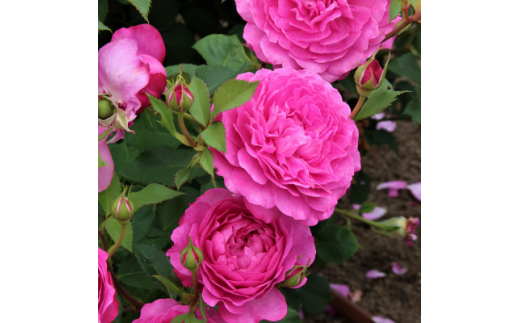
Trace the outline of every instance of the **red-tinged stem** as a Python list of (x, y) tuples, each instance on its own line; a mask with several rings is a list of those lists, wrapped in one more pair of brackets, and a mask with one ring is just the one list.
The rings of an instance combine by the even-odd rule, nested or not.
[(393, 31), (386, 35), (386, 36), (382, 42), (383, 42), (395, 36), (402, 30), (407, 26), (413, 22), (417, 22), (421, 20), (421, 11), (417, 11), (412, 17), (405, 17), (405, 19), (398, 24), (398, 25)]
[(360, 96), (357, 102), (355, 107), (350, 116), (351, 119), (354, 119), (358, 113), (361, 108), (363, 104), (366, 99), (366, 97), (362, 96)]
[(184, 136), (187, 140), (191, 147), (193, 147), (198, 146), (188, 132), (184, 122), (184, 117), (183, 115), (179, 115), (179, 124), (182, 132)]
[(126, 228), (126, 224), (121, 224), (121, 232), (119, 237), (116, 243), (112, 246), (110, 248), (107, 253), (109, 257), (113, 257), (112, 256), (122, 243), (125, 234)]

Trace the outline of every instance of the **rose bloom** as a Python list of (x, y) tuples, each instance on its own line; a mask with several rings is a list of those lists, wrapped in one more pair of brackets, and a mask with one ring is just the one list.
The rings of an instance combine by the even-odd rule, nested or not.
[(389, 23), (389, 14), (390, 0), (309, 0), (305, 1), (283, 0), (235, 0), (238, 12), (247, 23), (244, 30), (244, 39), (260, 60), (270, 63), (275, 67), (290, 67), (294, 69), (306, 69), (318, 73), (326, 80), (330, 82), (346, 77), (351, 70), (362, 64), (380, 48), (392, 48), (394, 37), (382, 43), (386, 35), (391, 32), (396, 24), (401, 18), (396, 18)]
[[(178, 316), (190, 312), (189, 305), (181, 305), (172, 299), (159, 299), (151, 303), (144, 305), (141, 311), (140, 318), (132, 322), (135, 323), (169, 323)], [(225, 323), (217, 310), (210, 308), (206, 308), (207, 323)], [(197, 311), (196, 316), (197, 318), (202, 319), (200, 311)]]
[(261, 208), (257, 216), (270, 223), (283, 213), (307, 225), (315, 225), (319, 221), (330, 217), (339, 198), (343, 196), (350, 185), (354, 173), (361, 168), (358, 147), (358, 130), (353, 120), (349, 116), (351, 112), (349, 106), (343, 101), (339, 92), (315, 73), (282, 68), (272, 71), (263, 69), (254, 74), (250, 73), (242, 74), (236, 78), (252, 82), (261, 80), (252, 99), (236, 109), (226, 111), (217, 116), (223, 122), (226, 132), (227, 154), (212, 149), (217, 174), (223, 176), (227, 187), (230, 191), (244, 195), (249, 209)]
[(116, 292), (113, 286), (112, 278), (107, 269), (107, 264), (108, 254), (103, 250), (98, 248), (98, 323), (110, 323), (117, 317), (119, 306), (116, 296)]
[[(256, 323), (262, 320), (279, 321), (287, 314), (287, 305), (283, 295), (275, 286), (284, 281), (286, 273), (296, 265), (312, 264), (315, 257), (315, 246), (309, 227), (300, 224), (288, 217), (280, 217), (272, 223), (263, 222), (252, 210), (248, 209), (243, 196), (236, 196), (227, 190), (219, 188), (208, 190), (187, 209), (178, 228), (173, 231), (172, 238), (174, 245), (167, 253), (177, 275), (185, 286), (192, 286), (192, 273), (181, 265), (180, 253), (187, 245), (191, 236), (193, 244), (203, 252), (203, 262), (197, 273), (202, 292), (203, 300), (210, 306), (218, 306), (223, 319), (230, 323)], [(298, 288), (307, 281), (304, 279)]]

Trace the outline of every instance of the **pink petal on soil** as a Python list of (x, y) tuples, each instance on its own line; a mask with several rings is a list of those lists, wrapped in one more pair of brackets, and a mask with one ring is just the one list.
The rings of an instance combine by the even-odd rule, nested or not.
[(408, 269), (400, 266), (397, 262), (392, 262), (392, 271), (397, 275), (402, 275), (407, 272)]
[(385, 113), (383, 112), (376, 114), (371, 117), (372, 119), (376, 120), (380, 120), (384, 118), (385, 117)]
[(382, 129), (387, 131), (388, 132), (393, 132), (396, 128), (396, 122), (394, 121), (379, 121), (376, 126), (376, 130), (380, 130)]
[[(384, 208), (380, 207), (375, 207), (373, 211), (368, 213), (363, 213), (362, 216), (366, 219), (370, 220), (374, 220), (378, 219), (384, 215), (388, 211)], [(352, 208), (355, 210), (359, 210), (360, 206), (359, 204), (352, 204)]]
[(384, 189), (388, 189), (388, 196), (391, 197), (397, 197), (398, 195), (398, 190), (400, 189), (404, 189), (407, 187), (407, 183), (404, 181), (392, 181), (388, 182), (380, 183), (376, 188), (377, 190)]
[(415, 198), (419, 201), (421, 201), (421, 182), (417, 182), (409, 185), (407, 187)]
[(373, 270), (369, 270), (366, 274), (366, 277), (370, 279), (374, 279), (384, 277), (386, 276), (386, 274), (377, 270), (378, 269), (371, 269)]
[(378, 316), (374, 316), (373, 318), (372, 316), (372, 321), (375, 323), (396, 323), (393, 320), (385, 318)]

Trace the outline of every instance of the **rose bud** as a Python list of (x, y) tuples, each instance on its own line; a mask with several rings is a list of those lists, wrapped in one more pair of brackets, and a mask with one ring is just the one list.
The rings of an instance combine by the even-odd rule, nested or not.
[(396, 228), (396, 230), (386, 232), (387, 235), (397, 238), (404, 238), (404, 240), (411, 248), (413, 240), (414, 242), (417, 238), (415, 231), (419, 224), (419, 219), (411, 217), (407, 219), (404, 217), (395, 217), (385, 221), (379, 222), (380, 224)]
[(198, 270), (203, 260), (203, 255), (200, 249), (193, 245), (190, 236), (188, 246), (181, 251), (181, 262), (184, 267), (192, 272)]
[(133, 202), (126, 197), (124, 192), (113, 202), (111, 207), (112, 213), (116, 219), (120, 224), (125, 224), (129, 222), (133, 214), (134, 206)]
[(292, 269), (287, 272), (285, 278), (286, 278), (280, 285), (284, 287), (295, 288), (297, 288), (303, 283), (306, 276), (306, 272), (307, 266), (295, 265)]
[(368, 61), (365, 65), (360, 66), (356, 71), (354, 78), (356, 84), (356, 88), (360, 96), (366, 97), (373, 91), (378, 88), (384, 78), (383, 75), (383, 70), (378, 61), (374, 59)]
[(105, 99), (100, 99), (98, 102), (98, 118), (104, 120), (109, 118), (116, 112), (116, 108), (109, 100)]
[(190, 109), (193, 104), (193, 95), (189, 90), (186, 85), (179, 84), (174, 87), (174, 90), (170, 92), (169, 101), (170, 108), (176, 112), (186, 112)]

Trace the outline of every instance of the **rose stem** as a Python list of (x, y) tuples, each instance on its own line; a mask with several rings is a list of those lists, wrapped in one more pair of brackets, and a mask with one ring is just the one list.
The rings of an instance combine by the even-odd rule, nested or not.
[(350, 116), (351, 119), (354, 119), (356, 115), (357, 115), (363, 104), (366, 98), (365, 96), (360, 96), (357, 102), (355, 107)]
[(400, 31), (413, 22), (417, 22), (417, 21), (421, 20), (421, 11), (417, 11), (412, 17), (406, 17), (405, 16), (406, 20), (400, 23), (393, 31), (386, 35), (386, 36), (382, 42), (384, 42), (398, 34)]
[(375, 227), (385, 230), (392, 230), (396, 228), (392, 226), (383, 225), (377, 222), (366, 219), (358, 215), (348, 211), (335, 208), (335, 211), (342, 214), (346, 215), (352, 218), (360, 221)]
[(190, 135), (187, 130), (184, 121), (184, 114), (179, 116), (179, 123), (181, 130), (183, 134), (187, 140), (191, 147), (193, 147), (197, 146), (197, 145)]
[(109, 248), (108, 253), (109, 257), (111, 257), (119, 247), (121, 244), (123, 240), (125, 234), (126, 228), (126, 222), (125, 224), (121, 224), (121, 232), (119, 237), (117, 241), (114, 245)]

